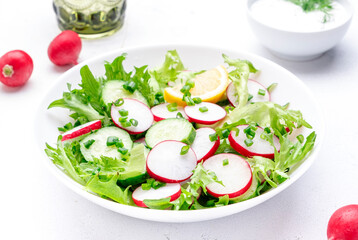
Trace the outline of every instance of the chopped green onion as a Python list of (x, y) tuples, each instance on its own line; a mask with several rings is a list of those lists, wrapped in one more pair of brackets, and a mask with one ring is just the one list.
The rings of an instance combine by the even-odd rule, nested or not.
[(234, 110), (234, 107), (230, 106), (226, 106), (225, 109), (226, 112), (228, 113), (233, 110)]
[(271, 134), (271, 132), (270, 128), (266, 127), (265, 126), (264, 131), (269, 134), (270, 132)]
[(248, 99), (249, 102), (253, 97), (253, 95), (249, 94)]
[(118, 121), (121, 123), (126, 122), (128, 118), (129, 117), (120, 117)]
[(119, 138), (115, 136), (109, 136), (107, 139), (106, 145), (109, 146), (115, 145), (119, 142)]
[(130, 119), (130, 121), (131, 125), (135, 127), (138, 126), (138, 121), (135, 119)]
[(89, 147), (96, 141), (93, 139), (89, 140), (88, 141), (84, 143), (85, 148), (88, 149), (89, 149)]
[(203, 113), (208, 111), (208, 108), (205, 106), (202, 107), (201, 108), (200, 106), (199, 111)]
[(176, 118), (184, 118), (181, 112), (179, 112), (176, 114)]
[(155, 96), (154, 105), (155, 105), (165, 102), (164, 98), (163, 93), (159, 92), (155, 94)]
[(301, 134), (296, 137), (300, 143), (303, 143), (304, 141), (304, 136)]
[(182, 147), (181, 150), (180, 155), (184, 155), (187, 154), (190, 148), (190, 146), (188, 145), (186, 145)]
[(235, 127), (231, 129), (231, 130), (236, 132), (235, 136), (238, 136), (239, 134), (239, 130), (240, 132), (239, 128)]
[(125, 128), (128, 127), (132, 126), (131, 125), (131, 123), (127, 121), (123, 122), (121, 122), (121, 126)]
[(225, 166), (229, 164), (229, 163), (228, 159), (224, 159), (223, 162), (223, 166)]
[(190, 80), (189, 79), (186, 83), (186, 85), (190, 87), (190, 88), (194, 88), (195, 86), (195, 82)]
[(254, 138), (256, 134), (255, 132), (257, 129), (257, 127), (250, 125), (244, 129), (244, 133), (245, 133), (247, 138), (252, 139)]
[(124, 155), (128, 153), (128, 149), (127, 149), (123, 147), (119, 147), (118, 149), (118, 153), (119, 152), (123, 155)]
[(151, 189), (151, 185), (147, 183), (143, 183), (141, 186), (142, 189), (145, 190), (150, 190)]
[(169, 104), (166, 106), (169, 112), (173, 112), (178, 110), (177, 107), (177, 103), (173, 103)]
[(121, 106), (125, 103), (124, 102), (123, 98), (120, 98), (118, 99), (114, 102), (112, 103), (117, 107)]
[(210, 141), (213, 142), (217, 140), (218, 138), (217, 134), (215, 133), (211, 134), (209, 136)]
[(131, 93), (135, 93), (133, 92), (135, 91), (137, 87), (135, 82), (133, 81), (128, 81), (130, 82), (125, 82), (127, 83), (123, 84), (123, 88)]
[(251, 139), (247, 138), (247, 140), (246, 138), (244, 142), (247, 147), (249, 147), (253, 145), (253, 141)]
[(265, 96), (266, 92), (264, 89), (259, 89), (258, 91), (258, 95)]
[(197, 97), (193, 98), (194, 103), (197, 104), (201, 103), (202, 102), (201, 98)]
[(166, 183), (158, 181), (154, 181), (151, 186), (152, 186), (153, 189), (157, 189), (161, 187), (166, 185)]
[(285, 110), (289, 108), (290, 103), (289, 102), (287, 103), (286, 104), (282, 106)]
[(223, 137), (224, 138), (228, 138), (229, 134), (230, 134), (230, 130), (228, 129), (224, 129), (224, 131), (223, 129), (221, 133)]
[(278, 84), (276, 83), (272, 83), (271, 85), (267, 87), (267, 91), (270, 93), (275, 89)]
[(116, 146), (117, 148), (124, 147), (124, 145), (122, 139), (120, 139), (118, 140), (120, 141), (116, 142)]
[(188, 106), (194, 106), (195, 104), (193, 100), (190, 96), (184, 96), (183, 99), (186, 103)]
[(121, 116), (123, 117), (128, 116), (128, 111), (124, 109), (121, 109), (118, 111)]
[(184, 85), (180, 90), (180, 92), (184, 93), (189, 92), (189, 90), (192, 88), (188, 85)]

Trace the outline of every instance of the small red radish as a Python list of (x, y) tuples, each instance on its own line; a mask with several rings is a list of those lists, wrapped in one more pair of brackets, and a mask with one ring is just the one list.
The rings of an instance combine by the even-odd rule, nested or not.
[[(195, 168), (197, 163), (197, 159), (195, 154), (193, 150), (187, 145), (181, 142), (173, 140), (167, 140), (157, 144), (149, 153), (146, 160), (146, 166), (148, 174), (152, 177), (159, 181), (163, 182), (172, 183), (176, 183), (184, 181), (190, 178), (192, 172)], [(181, 154), (183, 147), (188, 150), (185, 154)]]
[(135, 204), (140, 207), (148, 207), (144, 204), (144, 200), (156, 200), (170, 197), (170, 201), (174, 201), (179, 198), (179, 197), (181, 193), (181, 185), (178, 183), (167, 183), (166, 185), (161, 187), (157, 189), (152, 188), (148, 190), (143, 190), (141, 186), (138, 187), (133, 191), (132, 198)]
[(220, 140), (219, 137), (216, 141), (212, 142), (211, 143), (209, 136), (210, 134), (214, 134), (217, 132), (213, 129), (209, 128), (201, 128), (196, 130), (196, 136), (194, 141), (191, 146), (197, 157), (198, 161), (199, 162), (203, 160), (205, 160), (210, 157), (215, 153), (218, 148), (220, 144)]
[(358, 204), (353, 204), (342, 207), (335, 211), (328, 222), (327, 235), (328, 240), (358, 240)]
[(209, 158), (203, 163), (203, 167), (208, 170), (213, 171), (216, 175), (219, 181), (222, 181), (223, 185), (215, 182), (207, 185), (207, 190), (209, 194), (215, 197), (220, 197), (226, 195), (228, 195), (230, 199), (236, 198), (241, 195), (245, 193), (250, 187), (252, 182), (252, 177), (253, 177), (251, 168), (247, 161), (243, 158), (237, 155), (233, 154), (224, 153), (222, 154), (215, 155)]
[(76, 32), (69, 30), (65, 30), (58, 35), (50, 44), (48, 48), (48, 54), (49, 58), (55, 65), (62, 66), (70, 64), (74, 64), (75, 65), (79, 63), (77, 62), (82, 46), (81, 40), (79, 36)]
[(90, 132), (101, 128), (102, 125), (100, 120), (95, 120), (81, 125), (74, 128), (62, 134), (62, 141), (64, 141), (76, 138), (85, 134), (90, 133)]
[(21, 50), (13, 50), (3, 55), (0, 59), (0, 82), (7, 86), (12, 87), (16, 87), (24, 85), (29, 79), (33, 71), (33, 62), (30, 56), (25, 52)]
[(177, 106), (177, 110), (175, 111), (169, 111), (167, 105), (168, 107), (169, 103), (164, 103), (155, 106), (151, 108), (152, 113), (154, 117), (154, 121), (158, 122), (159, 121), (169, 118), (176, 118), (179, 112), (185, 119), (188, 119), (184, 111), (184, 108), (181, 106)]
[(137, 134), (141, 133), (145, 131), (152, 125), (154, 120), (153, 115), (151, 111), (146, 104), (142, 103), (142, 102), (135, 99), (127, 98), (123, 98), (123, 103), (119, 106), (112, 105), (111, 112), (111, 117), (115, 125), (127, 131), (131, 134)]
[(223, 108), (216, 104), (207, 102), (203, 102), (192, 106), (185, 106), (184, 110), (187, 116), (189, 117), (190, 121), (197, 123), (210, 125), (215, 123), (221, 120), (226, 117), (226, 112)]
[[(251, 102), (260, 102), (271, 101), (271, 97), (270, 94), (266, 88), (260, 83), (254, 80), (250, 79), (249, 78), (247, 85), (248, 89), (248, 93), (252, 95), (252, 98), (248, 101)], [(235, 107), (238, 106), (238, 95), (234, 83), (230, 83), (226, 91), (227, 97), (231, 105)]]
[[(248, 127), (248, 125), (238, 125), (239, 133), (236, 137), (237, 132), (232, 130), (228, 138), (231, 146), (239, 153), (247, 157), (259, 156), (272, 159), (274, 158), (274, 147), (267, 141), (261, 138), (260, 135), (265, 131), (261, 127), (257, 127), (255, 134), (255, 136), (252, 140), (252, 145), (248, 146), (245, 142), (247, 138), (246, 134), (244, 133), (244, 129)], [(273, 142), (275, 147), (279, 152), (280, 148), (279, 139), (275, 136), (273, 136)]]

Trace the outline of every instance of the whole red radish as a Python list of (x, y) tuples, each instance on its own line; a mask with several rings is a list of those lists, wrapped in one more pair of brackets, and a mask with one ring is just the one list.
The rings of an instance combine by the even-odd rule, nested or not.
[(77, 62), (82, 46), (81, 40), (79, 36), (76, 32), (69, 30), (65, 30), (56, 37), (50, 44), (48, 48), (48, 54), (49, 58), (55, 65), (62, 66), (70, 64), (77, 64)]
[(0, 58), (0, 81), (5, 85), (11, 87), (16, 87), (24, 85), (29, 79), (32, 73), (33, 69), (33, 62), (30, 56), (25, 52), (21, 50), (14, 50), (9, 52), (8, 52)]
[(327, 236), (328, 240), (358, 240), (358, 205), (347, 205), (335, 211), (331, 217), (328, 224), (327, 232)]

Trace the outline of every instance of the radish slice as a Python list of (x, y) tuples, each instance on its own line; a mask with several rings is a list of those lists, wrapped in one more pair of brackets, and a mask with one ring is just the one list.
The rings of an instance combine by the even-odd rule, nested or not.
[[(207, 102), (202, 102), (202, 103), (194, 105), (195, 106), (186, 106), (185, 105), (184, 110), (186, 114), (192, 122), (194, 122), (202, 124), (207, 124), (207, 125), (216, 123), (226, 117), (226, 112), (223, 108), (216, 104)], [(204, 109), (208, 110), (204, 112), (199, 109)]]
[(192, 172), (195, 168), (197, 163), (197, 159), (194, 151), (190, 148), (186, 154), (182, 155), (180, 154), (182, 147), (187, 146), (187, 145), (181, 142), (173, 140), (167, 140), (157, 144), (149, 153), (147, 157), (146, 163), (147, 167), (147, 171), (149, 175), (157, 180), (164, 182), (171, 183), (175, 183), (184, 181), (188, 179), (192, 174)]
[(210, 134), (214, 134), (217, 132), (216, 131), (210, 128), (201, 128), (196, 130), (196, 136), (194, 141), (191, 147), (195, 153), (199, 162), (203, 160), (205, 160), (214, 154), (218, 148), (220, 144), (220, 140), (219, 137), (216, 141), (212, 142), (211, 143), (209, 136)]
[[(250, 188), (252, 181), (252, 171), (250, 166), (247, 161), (243, 158), (237, 155), (233, 154), (224, 153), (222, 154), (214, 155), (208, 159), (203, 163), (203, 167), (208, 170), (213, 171), (216, 175), (219, 181), (222, 181), (223, 185), (215, 182), (207, 185), (207, 190), (209, 194), (215, 197), (220, 197), (226, 195), (228, 195), (230, 199), (235, 198), (243, 194)], [(224, 161), (227, 161), (227, 164), (225, 165)]]
[(176, 118), (178, 113), (180, 112), (185, 119), (188, 119), (187, 115), (185, 114), (184, 109), (182, 106), (177, 106), (177, 111), (170, 112), (167, 107), (170, 104), (168, 103), (164, 103), (155, 106), (151, 108), (152, 113), (154, 117), (154, 121), (158, 122), (159, 121), (169, 118)]
[[(152, 124), (154, 120), (153, 115), (149, 108), (143, 103), (137, 100), (128, 98), (123, 98), (124, 102), (122, 105), (117, 107), (113, 104), (111, 110), (111, 117), (113, 121), (116, 126), (125, 130), (131, 134), (138, 134), (143, 132), (147, 130)], [(119, 120), (122, 117), (127, 117), (127, 121), (133, 119), (137, 121), (138, 125), (136, 126), (123, 127)], [(128, 116), (121, 116), (118, 110), (124, 110), (128, 111)]]
[(178, 199), (181, 193), (181, 185), (178, 183), (167, 183), (166, 185), (161, 187), (157, 189), (152, 188), (148, 190), (143, 190), (141, 186), (138, 187), (133, 191), (132, 198), (135, 204), (140, 207), (147, 207), (144, 203), (143, 201), (147, 199), (148, 200), (154, 200), (166, 198), (170, 197), (170, 201), (174, 201), (174, 200)]
[[(262, 102), (271, 101), (271, 97), (270, 94), (264, 86), (260, 83), (254, 80), (249, 79), (247, 85), (248, 89), (248, 93), (252, 95), (253, 96), (249, 102)], [(226, 91), (227, 97), (232, 106), (238, 107), (238, 94), (236, 89), (234, 83), (230, 83)], [(258, 93), (261, 88), (265, 93), (264, 92), (264, 96), (259, 94)]]
[(134, 140), (134, 143), (140, 143), (146, 146), (145, 138), (144, 137), (139, 139), (138, 138), (135, 142)]
[[(244, 142), (247, 138), (243, 130), (249, 125), (241, 125), (237, 127), (240, 131), (238, 136), (236, 136), (236, 132), (234, 131), (231, 132), (228, 138), (231, 146), (238, 152), (243, 155), (248, 157), (259, 156), (268, 158), (273, 159), (274, 157), (274, 147), (267, 141), (261, 138), (260, 135), (265, 131), (261, 127), (257, 127), (256, 133), (254, 138), (252, 139), (253, 143), (249, 148)], [(273, 142), (275, 147), (279, 152), (280, 148), (279, 140), (277, 136), (273, 136)]]
[(74, 128), (62, 134), (62, 141), (73, 139), (85, 134), (90, 133), (90, 132), (101, 128), (101, 121), (99, 120), (95, 120), (81, 125)]

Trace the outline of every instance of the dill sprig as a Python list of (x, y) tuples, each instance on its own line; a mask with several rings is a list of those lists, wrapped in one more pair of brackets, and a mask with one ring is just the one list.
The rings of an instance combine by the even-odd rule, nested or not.
[(330, 11), (333, 9), (332, 4), (333, 0), (287, 0), (301, 7), (305, 12), (320, 11), (324, 13), (323, 23), (325, 23), (330, 20), (331, 16), (331, 15)]

